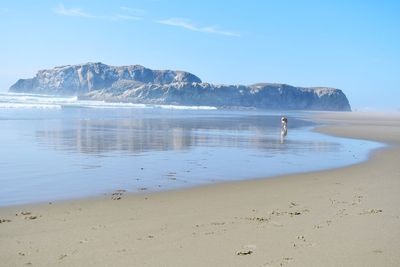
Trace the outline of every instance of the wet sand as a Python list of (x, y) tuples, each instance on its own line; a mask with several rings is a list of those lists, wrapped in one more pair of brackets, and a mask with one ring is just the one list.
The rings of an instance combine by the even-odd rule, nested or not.
[(14, 206), (0, 209), (0, 266), (7, 266), (287, 266), (400, 266), (400, 116), (395, 114), (324, 113), (314, 119), (325, 121), (328, 125), (317, 130), (328, 134), (386, 142), (388, 146), (373, 153), (367, 162), (339, 169), (248, 181), (226, 183), (183, 190), (149, 194), (129, 195), (122, 190), (101, 198), (35, 205)]

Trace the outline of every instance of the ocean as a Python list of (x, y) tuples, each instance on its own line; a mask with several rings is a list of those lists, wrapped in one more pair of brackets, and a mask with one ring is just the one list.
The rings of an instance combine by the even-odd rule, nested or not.
[[(366, 160), (371, 151), (384, 145), (370, 141), (333, 137), (311, 131), (318, 125), (308, 119), (312, 113), (306, 112), (275, 112), (259, 110), (227, 110), (208, 107), (115, 103), (108, 103), (100, 101), (82, 101), (74, 97), (53, 97), (41, 95), (0, 93), (0, 206), (55, 201), (109, 194), (117, 190), (140, 193), (177, 189), (222, 182), (261, 178), (294, 173), (314, 171), (352, 165)], [(288, 136), (281, 136), (280, 119), (283, 114), (289, 118)]]

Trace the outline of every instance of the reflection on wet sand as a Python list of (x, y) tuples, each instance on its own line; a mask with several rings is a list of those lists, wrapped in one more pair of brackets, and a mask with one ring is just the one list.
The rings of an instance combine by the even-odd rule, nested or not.
[[(278, 116), (244, 116), (242, 117), (198, 117), (193, 118), (177, 117), (117, 119), (83, 119), (72, 121), (62, 121), (56, 125), (36, 131), (36, 138), (41, 145), (49, 146), (58, 150), (92, 154), (98, 154), (110, 152), (126, 152), (134, 154), (150, 151), (185, 150), (197, 146), (218, 147), (242, 147), (260, 150), (281, 150), (284, 136), (279, 139), (280, 122)], [(301, 146), (309, 150), (332, 149), (332, 143), (318, 142), (292, 139), (294, 140), (285, 140), (285, 144), (290, 144), (294, 146)], [(305, 121), (293, 119), (290, 127), (294, 129), (311, 125)]]
[(285, 141), (285, 137), (286, 137), (288, 132), (287, 128), (283, 128), (281, 129), (280, 138), (280, 142), (282, 145)]
[(337, 167), (359, 162), (365, 158), (372, 145), (365, 141), (349, 140), (326, 136), (310, 131), (311, 124), (290, 113), (290, 132), (281, 144), (281, 117), (264, 112), (232, 111), (189, 111), (185, 110), (169, 111), (150, 109), (101, 109), (67, 108), (59, 110), (24, 110), (8, 113), (11, 119), (1, 120), (2, 153), (0, 159), (0, 205), (16, 204), (91, 196), (121, 189), (133, 192), (151, 192), (174, 189), (219, 182), (271, 176)]

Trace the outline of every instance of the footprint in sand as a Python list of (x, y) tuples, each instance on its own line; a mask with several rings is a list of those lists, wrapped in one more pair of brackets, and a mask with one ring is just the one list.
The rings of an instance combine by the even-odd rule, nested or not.
[(326, 226), (330, 226), (332, 222), (332, 220), (326, 220), (326, 221), (317, 225), (314, 225), (314, 229), (318, 229), (323, 228), (326, 223)]
[(270, 220), (270, 218), (266, 217), (251, 217), (247, 218), (248, 220), (260, 222), (260, 223), (265, 222), (269, 222)]
[(126, 190), (120, 189), (121, 190), (117, 190), (111, 194), (111, 199), (114, 200), (120, 200), (125, 192), (126, 192)]
[(59, 260), (63, 260), (66, 256), (67, 258), (67, 254), (62, 254), (61, 256), (60, 254)]
[(280, 260), (273, 260), (266, 263), (261, 266), (283, 266), (290, 263), (295, 259), (291, 257), (284, 257)]
[(305, 235), (300, 235), (296, 237), (297, 240), (293, 243), (293, 247), (296, 248), (308, 246), (314, 246), (315, 244), (316, 243), (312, 243), (308, 242), (304, 236)]
[(280, 262), (280, 266), (282, 266), (286, 264), (291, 263), (294, 259), (291, 257), (284, 257), (281, 263)]
[(346, 209), (342, 209), (338, 210), (338, 212), (333, 216), (336, 217), (340, 217), (340, 218), (344, 216), (347, 216), (348, 214), (347, 212), (346, 214)]
[(212, 222), (211, 225), (218, 226), (225, 225), (225, 222)]
[[(34, 220), (38, 218), (39, 217), (35, 215), (31, 215), (33, 214), (29, 211), (23, 211), (19, 213), (24, 216), (25, 216), (24, 219), (27, 220)], [(15, 215), (18, 216), (18, 214)]]
[(361, 204), (363, 197), (362, 195), (355, 195), (354, 194), (353, 199), (350, 205), (351, 206), (353, 206)]
[[(281, 211), (277, 209), (271, 211), (268, 216), (258, 216), (246, 217), (245, 219), (256, 222), (261, 223), (269, 223), (273, 225), (274, 226), (282, 226), (284, 225), (280, 223), (272, 220), (273, 217), (288, 216), (292, 217), (296, 217), (305, 213), (307, 213), (310, 211), (307, 209), (299, 209), (292, 211)], [(291, 201), (289, 208), (293, 208), (299, 205)], [(252, 211), (255, 212), (255, 210)]]
[(368, 209), (370, 210), (366, 210), (359, 214), (362, 215), (371, 214), (375, 214), (383, 212), (383, 210), (381, 209)]
[(253, 251), (251, 250), (244, 250), (242, 251), (238, 251), (237, 250), (236, 255), (242, 256), (249, 255), (253, 254)]
[(257, 248), (257, 246), (252, 244), (247, 245), (243, 246), (243, 249), (236, 252), (236, 255), (242, 256), (249, 255), (253, 254)]

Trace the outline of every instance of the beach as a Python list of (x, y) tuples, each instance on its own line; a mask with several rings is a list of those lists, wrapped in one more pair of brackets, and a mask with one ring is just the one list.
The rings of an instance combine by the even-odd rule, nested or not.
[(121, 190), (96, 198), (7, 207), (0, 208), (0, 266), (7, 266), (329, 266), (400, 266), (400, 116), (396, 114), (372, 113), (323, 113), (312, 119), (326, 124), (315, 131), (331, 135), (376, 141), (386, 143), (386, 147), (373, 152), (367, 161), (344, 168), (282, 176), (266, 179), (230, 182), (164, 192), (129, 194)]

